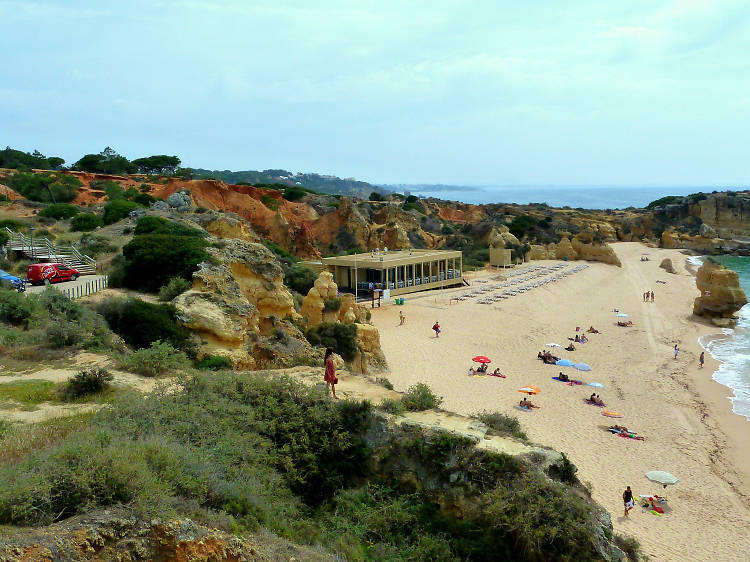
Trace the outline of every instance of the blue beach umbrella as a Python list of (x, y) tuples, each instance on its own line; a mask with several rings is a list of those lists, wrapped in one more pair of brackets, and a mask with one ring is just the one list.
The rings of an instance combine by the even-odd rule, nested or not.
[(624, 313), (621, 312), (616, 314), (617, 317), (625, 318), (629, 316), (625, 313)]
[(577, 363), (573, 365), (576, 369), (583, 371), (590, 371), (592, 370), (591, 366), (585, 363)]
[(600, 383), (596, 382), (590, 382), (592, 383), (587, 383), (587, 386), (599, 388), (604, 388), (604, 385)]
[(571, 360), (565, 359), (560, 359), (562, 360), (558, 360), (555, 364), (559, 366), (566, 366), (564, 367), (574, 366), (574, 364)]

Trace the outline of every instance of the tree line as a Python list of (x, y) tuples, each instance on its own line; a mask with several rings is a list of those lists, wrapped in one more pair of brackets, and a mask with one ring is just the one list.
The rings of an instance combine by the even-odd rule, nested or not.
[(180, 167), (181, 161), (179, 157), (166, 155), (154, 155), (130, 160), (109, 147), (96, 154), (86, 154), (68, 168), (64, 167), (65, 162), (63, 158), (55, 156), (46, 156), (37, 150), (29, 153), (7, 147), (0, 151), (0, 168), (8, 168), (28, 171), (32, 169), (51, 170), (60, 170), (67, 169), (95, 173), (122, 175), (139, 173), (159, 175), (178, 175), (183, 171)]

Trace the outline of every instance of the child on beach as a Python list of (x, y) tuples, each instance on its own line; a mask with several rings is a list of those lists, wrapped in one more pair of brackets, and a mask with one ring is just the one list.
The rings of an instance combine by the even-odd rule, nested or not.
[(704, 364), (705, 358), (704, 352), (701, 352), (699, 359), (699, 368), (703, 368)]
[(402, 311), (399, 311), (400, 325), (403, 325), (405, 321), (405, 317)]
[(679, 352), (679, 349), (677, 344), (675, 344), (674, 349), (674, 359), (677, 360)]
[(435, 336), (436, 338), (439, 337), (439, 334), (441, 330), (438, 322), (436, 321), (432, 328), (436, 335)]

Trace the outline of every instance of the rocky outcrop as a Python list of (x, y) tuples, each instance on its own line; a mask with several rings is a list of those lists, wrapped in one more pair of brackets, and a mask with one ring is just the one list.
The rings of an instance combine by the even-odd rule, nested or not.
[(676, 274), (676, 270), (675, 270), (671, 259), (669, 258), (664, 258), (660, 264), (659, 267), (672, 274)]
[(747, 298), (739, 283), (739, 278), (737, 273), (710, 260), (706, 260), (704, 264), (698, 269), (696, 276), (696, 284), (702, 295), (694, 300), (694, 314), (710, 318), (730, 318), (747, 303)]
[(531, 248), (527, 254), (526, 259), (530, 261), (533, 260), (546, 260), (555, 259), (555, 244), (550, 244), (546, 246), (544, 245), (531, 245)]
[(388, 367), (385, 356), (381, 349), (378, 328), (369, 324), (357, 323), (357, 341), (359, 350), (350, 364), (351, 368), (356, 372), (364, 374), (368, 374), (386, 370)]
[(577, 252), (577, 259), (581, 260), (601, 262), (621, 267), (621, 262), (611, 247), (606, 244), (597, 244), (592, 242), (582, 233), (575, 237), (571, 242), (572, 248)]
[(267, 561), (278, 560), (280, 556), (288, 560), (333, 561), (334, 557), (320, 550), (294, 544), (269, 534), (239, 538), (215, 529), (211, 529), (186, 519), (140, 521), (123, 509), (117, 508), (75, 517), (60, 523), (0, 538), (0, 560), (7, 562), (100, 561), (107, 560), (126, 562), (131, 561), (212, 562)]
[(181, 213), (188, 212), (194, 209), (192, 197), (190, 191), (186, 189), (183, 189), (172, 194), (167, 197), (166, 202), (170, 207), (176, 211)]
[(194, 215), (193, 220), (209, 233), (219, 238), (229, 238), (242, 240), (250, 242), (259, 242), (260, 238), (248, 222), (233, 214), (229, 213), (222, 213), (214, 211)]
[(295, 325), (301, 318), (294, 309), (292, 295), (283, 283), (283, 272), (274, 255), (263, 245), (229, 238), (208, 249), (216, 263), (201, 263), (193, 278), (193, 287), (173, 300), (182, 324), (197, 333), (201, 339), (201, 354), (228, 356), (236, 368), (250, 369), (289, 365), (312, 360), (316, 353)]

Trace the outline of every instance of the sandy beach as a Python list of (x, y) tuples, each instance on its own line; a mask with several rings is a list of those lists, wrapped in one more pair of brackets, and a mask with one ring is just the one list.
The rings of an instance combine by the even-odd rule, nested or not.
[[(417, 382), (426, 382), (444, 398), (443, 409), (467, 415), (483, 410), (504, 412), (518, 417), (530, 439), (565, 452), (578, 467), (580, 480), (590, 483), (594, 499), (610, 510), (615, 531), (635, 536), (652, 560), (743, 560), (750, 551), (750, 451), (744, 445), (750, 424), (745, 418), (732, 413), (728, 389), (710, 380), (717, 363), (706, 354), (706, 367), (698, 369), (699, 337), (720, 330), (692, 318), (692, 300), (699, 295), (683, 254), (676, 250), (655, 249), (636, 243), (613, 243), (623, 268), (598, 263), (570, 262), (569, 267), (586, 263), (589, 267), (572, 275), (493, 304), (478, 304), (475, 298), (449, 305), (449, 298), (468, 291), (468, 287), (406, 296), (405, 306), (388, 305), (373, 311), (372, 322), (378, 327), (395, 389), (400, 391)], [(554, 354), (593, 366), (591, 373), (545, 365), (537, 359), (537, 352), (551, 342), (567, 345), (579, 325), (582, 333), (591, 325), (601, 331), (571, 353), (559, 348), (550, 349)], [(637, 507), (625, 519), (620, 495), (628, 484), (635, 494), (665, 493), (670, 511), (658, 517)], [(466, 376), (473, 356), (480, 354), (491, 358), (490, 371), (498, 367), (508, 378)], [(530, 413), (513, 408), (523, 396), (517, 390), (524, 385), (536, 385), (542, 392), (531, 399), (542, 408)], [(681, 480), (666, 490), (643, 477), (648, 470), (666, 470)], [(615, 421), (603, 416), (601, 409), (583, 402), (595, 390), (612, 410), (620, 411), (624, 418)], [(638, 432), (646, 441), (635, 441), (612, 435), (606, 428), (616, 422)], [(606, 387), (571, 386), (551, 379), (561, 370), (573, 378), (602, 383)], [(614, 308), (625, 312), (635, 325), (628, 328), (617, 327)], [(486, 286), (476, 280), (488, 279), (493, 284), (498, 273), (477, 273), (471, 288)], [(671, 258), (678, 274), (670, 274), (657, 267), (664, 257)], [(655, 291), (655, 303), (643, 302), (644, 291)], [(443, 329), (438, 339), (430, 329), (437, 320)], [(560, 263), (535, 261), (516, 269)], [(399, 309), (406, 315), (405, 325), (399, 327)], [(679, 358), (674, 360), (673, 345), (679, 344)], [(639, 261), (645, 252), (650, 261)]]

